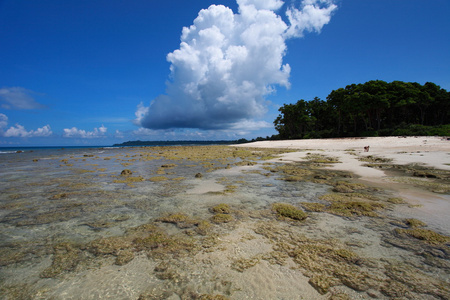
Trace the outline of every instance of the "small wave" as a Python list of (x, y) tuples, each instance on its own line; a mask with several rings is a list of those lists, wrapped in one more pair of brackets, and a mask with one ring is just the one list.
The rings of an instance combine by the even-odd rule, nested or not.
[(17, 151), (0, 151), (0, 154), (6, 154), (17, 153)]

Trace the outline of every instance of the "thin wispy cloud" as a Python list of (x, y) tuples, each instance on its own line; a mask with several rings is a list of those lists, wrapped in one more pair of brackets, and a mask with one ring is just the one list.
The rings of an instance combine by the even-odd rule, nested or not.
[(82, 139), (98, 138), (105, 137), (107, 130), (107, 129), (103, 124), (102, 126), (98, 128), (94, 128), (92, 131), (88, 131), (80, 129), (76, 127), (68, 128), (63, 129), (63, 137), (70, 138), (84, 138)]
[[(262, 117), (267, 109), (267, 96), (275, 91), (277, 86), (289, 87), (290, 65), (282, 62), (287, 50), (286, 40), (303, 36), (305, 32), (320, 32), (323, 26), (329, 22), (332, 14), (338, 7), (330, 0), (303, 0), (297, 7), (291, 6), (281, 12), (284, 2), (277, 0), (238, 0), (239, 10), (235, 15), (230, 8), (220, 5), (212, 5), (207, 9), (201, 10), (191, 26), (182, 28), (180, 48), (168, 54), (167, 59), (170, 63), (170, 81), (167, 85), (166, 93), (157, 97), (147, 106), (140, 104), (137, 109), (135, 123), (145, 128), (151, 129), (190, 128), (223, 130), (236, 128), (240, 124)], [(285, 14), (288, 22), (283, 21), (280, 14)], [(265, 122), (258, 125), (265, 127)]]
[(0, 130), (3, 130), (3, 128), (7, 127), (8, 121), (8, 117), (4, 114), (0, 113)]
[(22, 110), (39, 109), (45, 108), (45, 106), (39, 103), (34, 99), (33, 95), (36, 95), (37, 93), (22, 87), (4, 87), (0, 89), (0, 104), (1, 108), (6, 109)]

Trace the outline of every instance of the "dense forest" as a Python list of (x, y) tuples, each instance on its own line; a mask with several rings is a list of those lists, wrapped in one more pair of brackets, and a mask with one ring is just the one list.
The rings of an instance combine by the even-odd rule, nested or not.
[(379, 80), (374, 80), (361, 84), (353, 84), (332, 91), (327, 97), (326, 101), (316, 98), (310, 101), (300, 100), (293, 104), (286, 104), (279, 109), (280, 114), (274, 122), (278, 135), (271, 138), (284, 139), (319, 138), (361, 136), (421, 135), (431, 135), (450, 136), (450, 93), (433, 83), (428, 82), (423, 85), (413, 82), (394, 81), (390, 83)]

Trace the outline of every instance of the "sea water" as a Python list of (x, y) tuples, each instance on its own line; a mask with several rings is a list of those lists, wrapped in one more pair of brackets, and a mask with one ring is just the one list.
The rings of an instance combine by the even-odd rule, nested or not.
[[(283, 181), (278, 174), (267, 170), (263, 161), (251, 161), (247, 164), (244, 159), (234, 155), (209, 158), (201, 152), (207, 148), (189, 148), (195, 158), (182, 157), (184, 147), (126, 148), (103, 147), (89, 148), (2, 149), (0, 155), (0, 295), (6, 299), (206, 299), (215, 295), (225, 295), (233, 299), (326, 299), (309, 284), (300, 266), (287, 258), (286, 252), (277, 252), (278, 248), (292, 240), (321, 239), (320, 246), (349, 247), (366, 258), (372, 273), (383, 275), (383, 267), (373, 260), (408, 261), (421, 268), (425, 264), (412, 252), (386, 244), (383, 239), (390, 234), (391, 227), (386, 226), (387, 221), (345, 218), (327, 214), (312, 214), (304, 225), (283, 220), (275, 222), (271, 204), (277, 202), (297, 205), (303, 202), (320, 202), (320, 196), (330, 192), (330, 185), (322, 183)], [(92, 250), (95, 241), (115, 241), (114, 237), (128, 236), (133, 228), (142, 228), (147, 224), (155, 224), (171, 238), (156, 245), (156, 251), (147, 252), (136, 249), (135, 258), (123, 265), (114, 260), (125, 248), (108, 251), (108, 243), (100, 254)], [(232, 208), (233, 222), (212, 225), (213, 235), (198, 235), (197, 227), (201, 222), (210, 220), (214, 214), (211, 209), (224, 202)], [(192, 239), (201, 244), (202, 251), (186, 252), (176, 249), (168, 256), (157, 252), (174, 242)], [(195, 224), (158, 221), (173, 214), (179, 214), (197, 220)], [(448, 282), (449, 277), (445, 267), (426, 267), (436, 276)], [(348, 295), (366, 298), (365, 291), (345, 287), (339, 288)], [(272, 226), (274, 233), (261, 233), (264, 226)], [(370, 293), (380, 298), (385, 297), (379, 291), (369, 289)], [(130, 170), (132, 174), (122, 176), (122, 170)], [(267, 166), (274, 166), (280, 163), (272, 162)]]

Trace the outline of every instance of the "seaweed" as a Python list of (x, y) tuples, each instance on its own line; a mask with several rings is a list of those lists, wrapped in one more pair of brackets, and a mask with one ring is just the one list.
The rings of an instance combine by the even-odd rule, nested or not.
[(148, 179), (148, 180), (153, 182), (157, 182), (169, 180), (167, 179), (170, 179), (165, 176), (155, 176)]
[(211, 222), (218, 224), (224, 223), (228, 223), (232, 221), (233, 221), (233, 217), (229, 214), (226, 214), (220, 213), (215, 215), (210, 218)]
[(289, 219), (301, 221), (306, 219), (308, 215), (300, 209), (297, 208), (292, 205), (283, 203), (273, 203), (272, 206), (272, 210), (277, 213), (277, 216), (281, 218), (287, 218)]
[(321, 203), (307, 202), (302, 202), (301, 205), (305, 210), (313, 212), (324, 212), (326, 209), (326, 205)]
[(330, 164), (339, 163), (341, 162), (337, 159), (339, 158), (332, 157), (328, 157), (324, 155), (315, 153), (314, 154), (310, 153), (309, 152), (305, 158), (307, 160), (311, 163), (320, 164)]
[(155, 221), (160, 221), (160, 222), (176, 224), (177, 228), (189, 228), (193, 227), (198, 224), (198, 221), (193, 219), (182, 213), (175, 213), (173, 214), (169, 214), (160, 218), (159, 218)]
[(231, 268), (237, 271), (242, 273), (243, 272), (247, 269), (252, 267), (258, 264), (259, 263), (261, 258), (258, 256), (253, 257), (248, 259), (243, 258), (232, 261), (234, 262), (231, 264)]
[(433, 245), (440, 245), (445, 244), (450, 242), (450, 237), (443, 235), (431, 230), (420, 228), (416, 228), (414, 227), (410, 229), (401, 229), (397, 228), (394, 230), (396, 234), (402, 235), (404, 234), (408, 236), (422, 241), (428, 244)]
[(68, 243), (63, 243), (55, 246), (54, 251), (52, 263), (51, 265), (41, 272), (40, 276), (43, 278), (51, 278), (55, 277), (64, 272), (71, 271), (75, 269), (82, 259), (82, 253), (80, 249), (75, 245)]
[(231, 209), (229, 205), (224, 203), (221, 203), (211, 208), (211, 211), (214, 213), (229, 214), (231, 213)]
[(275, 223), (271, 222), (260, 222), (254, 232), (264, 235), (275, 243), (274, 250), (279, 253), (283, 253), (291, 257), (306, 276), (310, 277), (309, 283), (321, 294), (327, 293), (331, 287), (342, 284), (359, 291), (365, 291), (379, 284), (375, 275), (363, 270), (364, 261), (354, 252), (340, 244), (336, 240), (330, 239), (311, 239), (288, 230), (284, 229)]
[(425, 227), (427, 224), (419, 220), (412, 218), (408, 218), (410, 219), (405, 219), (404, 222), (407, 226), (414, 228), (419, 227)]
[(330, 205), (326, 207), (325, 211), (334, 214), (347, 217), (356, 216), (361, 216), (378, 217), (377, 210), (383, 209), (387, 206), (383, 203), (364, 198), (366, 195), (338, 194), (332, 193), (334, 194), (327, 194), (320, 197), (320, 199), (330, 202)]

